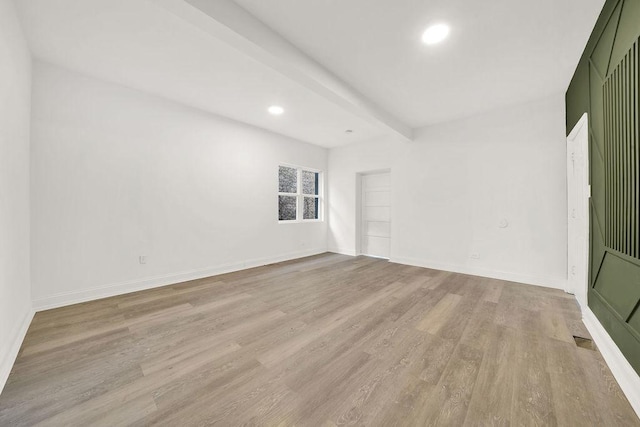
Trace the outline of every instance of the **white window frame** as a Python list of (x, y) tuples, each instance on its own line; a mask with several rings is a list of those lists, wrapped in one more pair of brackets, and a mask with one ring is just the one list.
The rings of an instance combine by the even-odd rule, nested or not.
[[(277, 168), (284, 167), (296, 169), (297, 173), (297, 184), (296, 193), (278, 192), (278, 196), (296, 196), (296, 220), (279, 220), (279, 211), (276, 212), (279, 224), (288, 224), (322, 222), (324, 221), (324, 175), (323, 171), (314, 168), (297, 166), (292, 164), (280, 163)], [(303, 194), (302, 189), (302, 171), (312, 172), (318, 174), (318, 195), (307, 194)], [(304, 197), (314, 197), (318, 199), (318, 219), (303, 219), (304, 211)], [(279, 174), (278, 176), (278, 190), (279, 188)]]

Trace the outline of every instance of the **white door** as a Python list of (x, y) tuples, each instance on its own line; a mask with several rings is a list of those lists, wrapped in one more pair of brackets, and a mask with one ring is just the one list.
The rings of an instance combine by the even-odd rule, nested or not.
[(574, 294), (579, 303), (585, 309), (587, 305), (588, 275), (589, 197), (588, 168), (588, 123), (586, 112), (567, 138), (567, 166), (568, 222), (568, 273), (567, 292)]
[(390, 235), (391, 217), (390, 194), (390, 172), (376, 173), (362, 175), (361, 187), (362, 191), (361, 200), (362, 204), (361, 211), (362, 215), (361, 222), (361, 253), (365, 255), (385, 258), (389, 258), (390, 252)]

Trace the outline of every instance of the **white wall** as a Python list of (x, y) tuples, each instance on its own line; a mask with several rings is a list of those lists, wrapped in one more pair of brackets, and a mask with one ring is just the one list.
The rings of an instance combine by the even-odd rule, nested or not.
[[(222, 272), (325, 251), (326, 247), (326, 223), (277, 224), (277, 163), (282, 162), (327, 170), (327, 150), (189, 108), (121, 86), (94, 79), (43, 63), (35, 62), (33, 83), (32, 172), (33, 239), (32, 264), (33, 297), (36, 308), (49, 307)], [(139, 264), (139, 255), (148, 256), (147, 265)]]
[[(392, 227), (391, 260), (405, 263), (563, 288), (566, 281), (567, 222), (566, 209), (566, 147), (564, 117), (564, 97), (560, 94), (550, 98), (457, 121), (417, 130), (415, 142), (409, 143), (377, 140), (330, 150), (329, 158), (329, 249), (337, 252), (353, 254), (356, 250), (356, 173), (372, 170), (390, 168), (392, 183)], [(498, 228), (501, 219), (508, 219), (508, 228)], [(479, 259), (470, 258), (475, 252)]]
[(5, 383), (24, 335), (32, 317), (29, 269), (29, 161), (30, 83), (31, 63), (30, 54), (25, 42), (12, 0), (0, 0), (0, 393)]

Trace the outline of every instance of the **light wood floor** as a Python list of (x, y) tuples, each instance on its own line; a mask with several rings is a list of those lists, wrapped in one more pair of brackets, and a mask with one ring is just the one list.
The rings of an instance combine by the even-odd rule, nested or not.
[(571, 335), (587, 336), (574, 299), (561, 291), (395, 264), (375, 259), (328, 254), (38, 313), (35, 317), (0, 401), (0, 426), (43, 424), (57, 426), (120, 425), (297, 425), (320, 426), (349, 425), (508, 425), (627, 426), (640, 424), (598, 352), (577, 347)]

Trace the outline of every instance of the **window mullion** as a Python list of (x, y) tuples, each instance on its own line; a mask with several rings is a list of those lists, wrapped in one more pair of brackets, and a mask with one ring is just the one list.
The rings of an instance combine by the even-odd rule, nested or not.
[[(324, 185), (322, 172), (310, 169), (288, 165), (281, 165), (280, 168), (286, 169), (281, 178), (285, 180), (280, 182), (279, 185), (285, 182), (284, 188), (290, 189), (291, 170), (295, 171), (296, 184), (294, 192), (288, 193), (278, 192), (279, 197), (294, 197), (296, 210), (294, 219), (286, 219), (286, 215), (290, 218), (290, 210), (291, 206), (290, 201), (283, 201), (283, 212), (285, 212), (282, 222), (305, 222), (305, 213), (306, 199), (309, 199), (310, 204), (315, 197), (315, 218), (309, 218), (309, 220), (318, 220), (322, 221), (324, 209), (323, 189)], [(315, 194), (305, 194), (304, 177), (311, 178), (306, 176), (306, 173), (315, 174)]]
[(303, 208), (304, 206), (303, 201), (304, 197), (302, 195), (302, 169), (298, 167), (297, 172), (297, 205), (298, 207), (297, 212), (297, 216), (296, 216), (298, 221), (302, 221), (303, 217)]

